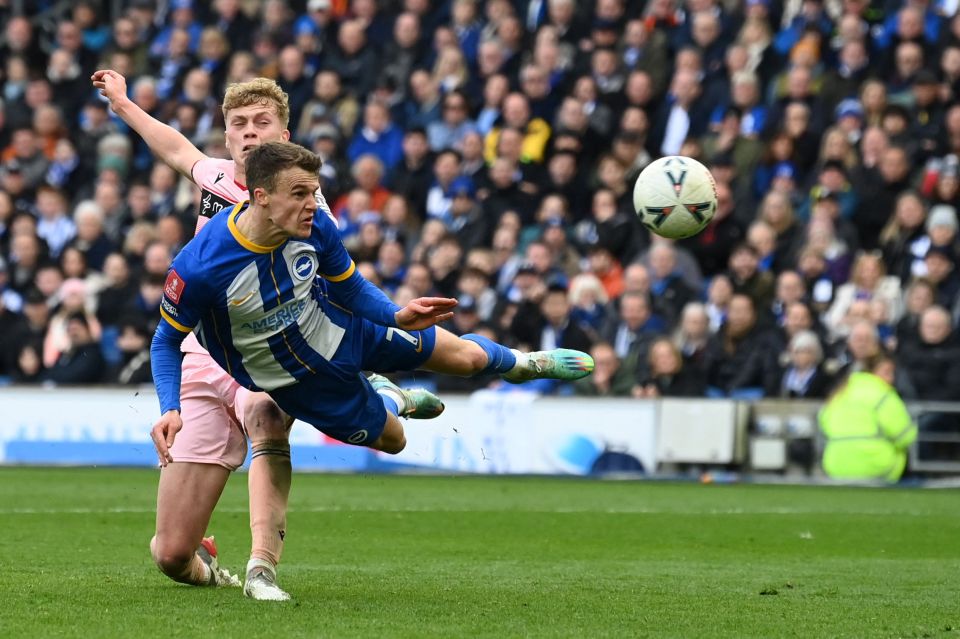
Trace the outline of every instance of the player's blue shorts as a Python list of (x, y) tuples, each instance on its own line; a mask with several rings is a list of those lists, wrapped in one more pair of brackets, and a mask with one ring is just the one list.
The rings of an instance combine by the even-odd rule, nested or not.
[(286, 413), (312, 425), (329, 436), (350, 444), (369, 445), (379, 438), (385, 426), (386, 410), (381, 399), (361, 371), (384, 373), (403, 370), (414, 370), (426, 363), (433, 351), (436, 340), (436, 328), (409, 332), (378, 325), (333, 306), (327, 313), (335, 323), (346, 328), (341, 344), (327, 368), (290, 386), (272, 390), (269, 394)]

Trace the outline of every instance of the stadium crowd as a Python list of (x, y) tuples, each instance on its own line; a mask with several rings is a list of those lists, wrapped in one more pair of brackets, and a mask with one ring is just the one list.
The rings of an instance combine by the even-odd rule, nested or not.
[[(10, 383), (149, 383), (149, 345), (169, 261), (193, 234), (200, 191), (152, 156), (144, 142), (111, 113), (89, 83), (93, 70), (110, 67), (127, 77), (131, 98), (147, 112), (177, 128), (209, 156), (226, 157), (219, 101), (227, 84), (260, 76), (274, 77), (289, 96), (291, 138), (323, 156), (322, 190), (359, 269), (400, 303), (428, 294), (458, 297), (461, 305), (448, 328), (458, 334), (477, 332), (526, 349), (571, 348), (592, 352), (597, 371), (572, 387), (541, 386), (541, 390), (599, 396), (823, 397), (839, 374), (885, 348), (896, 355), (898, 389), (905, 398), (960, 400), (958, 214), (960, 188), (960, 14), (953, 0), (732, 0), (594, 0), (392, 0), (171, 0), (61, 3), (37, 0), (20, 16), (2, 7), (0, 122), (0, 378)], [(633, 213), (632, 182), (651, 159), (671, 153), (699, 158), (716, 176), (719, 206), (714, 223), (695, 238), (674, 243), (651, 235)], [(491, 381), (442, 378), (439, 390), (470, 390)]]

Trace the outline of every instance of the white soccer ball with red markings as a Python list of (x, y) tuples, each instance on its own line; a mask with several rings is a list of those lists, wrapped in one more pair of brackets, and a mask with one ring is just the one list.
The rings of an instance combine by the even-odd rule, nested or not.
[(717, 197), (715, 181), (709, 170), (697, 160), (682, 156), (667, 156), (650, 163), (636, 179), (633, 195), (635, 209), (642, 223), (652, 232), (667, 238), (682, 239), (695, 235), (704, 229), (714, 217), (717, 209)]

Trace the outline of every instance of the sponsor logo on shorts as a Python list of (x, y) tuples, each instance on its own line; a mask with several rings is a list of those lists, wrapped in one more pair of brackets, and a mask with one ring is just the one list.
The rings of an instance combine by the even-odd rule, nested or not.
[(312, 278), (316, 272), (317, 268), (317, 262), (313, 253), (300, 253), (294, 257), (292, 264), (293, 266), (293, 273), (296, 278), (301, 281), (306, 281)]
[(164, 289), (164, 293), (173, 303), (178, 304), (185, 289), (185, 283), (183, 280), (175, 270), (171, 269), (165, 282)]
[(355, 432), (348, 437), (347, 441), (352, 444), (359, 444), (365, 441), (368, 437), (368, 431), (364, 429)]

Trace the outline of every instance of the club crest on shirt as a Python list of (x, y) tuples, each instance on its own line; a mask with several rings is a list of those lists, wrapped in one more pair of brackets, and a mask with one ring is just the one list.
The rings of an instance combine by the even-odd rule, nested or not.
[(293, 258), (292, 263), (293, 276), (302, 281), (306, 281), (313, 278), (317, 270), (317, 261), (315, 255), (311, 252), (304, 252), (297, 255)]
[(185, 288), (185, 283), (183, 280), (175, 270), (171, 269), (165, 282), (164, 289), (164, 295), (170, 299), (174, 304), (179, 304), (183, 292)]

